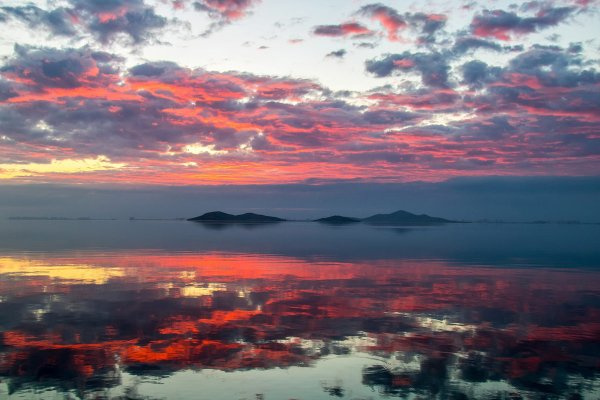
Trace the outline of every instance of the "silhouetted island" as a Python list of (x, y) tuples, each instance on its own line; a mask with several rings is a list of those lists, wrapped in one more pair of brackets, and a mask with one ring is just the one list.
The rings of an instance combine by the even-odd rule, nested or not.
[[(424, 214), (417, 215), (403, 210), (400, 210), (393, 213), (387, 214), (377, 214), (363, 219), (336, 215), (318, 219), (311, 221), (314, 222), (333, 224), (349, 224), (361, 222), (376, 225), (393, 225), (414, 226), (437, 225), (448, 223), (454, 223), (459, 222), (438, 217), (434, 217)], [(219, 211), (212, 211), (196, 217), (187, 219), (189, 221), (225, 224), (223, 223), (238, 223), (257, 224), (264, 223), (289, 221), (281, 218), (252, 213), (247, 213), (236, 215), (226, 213)]]
[(425, 214), (418, 215), (402, 210), (400, 210), (393, 213), (387, 214), (377, 214), (362, 220), (363, 222), (371, 224), (384, 225), (390, 224), (393, 225), (415, 226), (434, 225), (458, 222), (442, 218), (429, 216)]
[(286, 221), (285, 219), (252, 213), (246, 213), (238, 215), (234, 215), (218, 211), (213, 212), (209, 212), (193, 218), (189, 218), (188, 221), (207, 222), (230, 223), (258, 223), (279, 222)]
[(334, 215), (334, 216), (327, 217), (314, 220), (314, 222), (317, 222), (331, 224), (342, 224), (357, 223), (361, 221), (360, 219), (356, 218), (342, 216), (338, 215)]

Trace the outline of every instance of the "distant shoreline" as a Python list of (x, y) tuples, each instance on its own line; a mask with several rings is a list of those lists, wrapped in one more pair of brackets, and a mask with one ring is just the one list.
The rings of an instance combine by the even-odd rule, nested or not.
[[(188, 222), (185, 217), (168, 218), (143, 218), (139, 217), (119, 218), (74, 217), (58, 217), (54, 216), (46, 217), (18, 216), (12, 217), (5, 217), (4, 220), (15, 221), (67, 221), (71, 222), (84, 221), (170, 221)], [(600, 225), (600, 222), (596, 222), (573, 220), (545, 220), (523, 221), (481, 219), (477, 220), (463, 220), (453, 221), (453, 223), (468, 224), (506, 225), (513, 224), (538, 225)], [(324, 223), (316, 219), (285, 219), (285, 220), (266, 223), (297, 222), (315, 222), (327, 225), (363, 225), (361, 220), (356, 221), (356, 223)], [(265, 223), (266, 222), (252, 221), (234, 221), (212, 220), (197, 221), (198, 222), (210, 224), (243, 224), (252, 225)], [(428, 224), (419, 226), (429, 226), (444, 225), (446, 224)], [(385, 223), (379, 224), (365, 224), (370, 226), (386, 225)]]
[(81, 217), (19, 217), (7, 217), (6, 220), (27, 221), (185, 221), (185, 218), (182, 217), (178, 218), (139, 218), (135, 217), (123, 218), (103, 218)]

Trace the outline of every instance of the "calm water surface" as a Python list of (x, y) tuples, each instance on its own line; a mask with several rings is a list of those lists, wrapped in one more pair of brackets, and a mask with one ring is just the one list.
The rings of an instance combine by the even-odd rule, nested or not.
[(252, 226), (206, 225), (180, 221), (0, 221), (0, 399), (366, 399), (600, 399), (600, 225), (570, 225), (466, 224), (418, 228), (320, 225), (312, 222)]

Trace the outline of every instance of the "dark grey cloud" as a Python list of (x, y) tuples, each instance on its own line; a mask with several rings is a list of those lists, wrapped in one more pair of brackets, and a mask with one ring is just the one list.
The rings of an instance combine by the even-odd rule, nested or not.
[(554, 47), (534, 48), (524, 53), (519, 55), (511, 60), (510, 64), (512, 68), (518, 71), (526, 71), (546, 66), (550, 66), (563, 67), (572, 61), (567, 60), (559, 47)]
[(481, 87), (487, 83), (498, 79), (501, 69), (497, 67), (491, 67), (482, 61), (474, 60), (466, 63), (461, 66), (462, 76), (463, 74), (463, 82), (474, 87)]
[(573, 13), (577, 9), (574, 7), (548, 7), (539, 10), (535, 16), (531, 17), (522, 17), (514, 12), (509, 12), (502, 10), (485, 10), (480, 14), (476, 15), (471, 22), (471, 31), (477, 36), (493, 36), (499, 39), (508, 40), (512, 34), (525, 34), (535, 32), (550, 27), (555, 26), (562, 22)]
[(451, 50), (455, 57), (459, 57), (467, 53), (480, 49), (484, 49), (497, 52), (522, 52), (525, 48), (521, 45), (502, 45), (498, 42), (483, 38), (462, 33), (455, 35), (454, 44)]
[(438, 32), (442, 31), (446, 24), (447, 16), (440, 14), (429, 14), (421, 12), (413, 13), (408, 12), (401, 14), (393, 8), (380, 3), (372, 3), (362, 7), (354, 14), (358, 16), (369, 17), (373, 19), (378, 20), (386, 32), (388, 39), (395, 41), (400, 39), (399, 32), (407, 27), (418, 34), (418, 42), (423, 43), (434, 43)]
[[(478, 103), (479, 106), (495, 109), (516, 108), (520, 106), (533, 107), (556, 111), (586, 111), (598, 110), (594, 85), (600, 84), (600, 73), (585, 62), (579, 50), (573, 51), (571, 46), (565, 49), (555, 46), (543, 46), (536, 45), (512, 58), (505, 67), (498, 67), (490, 66), (481, 61), (475, 60), (464, 63), (460, 68), (463, 78), (463, 83), (475, 87), (481, 88), (488, 84), (492, 84), (487, 90), (487, 100)], [(553, 88), (568, 88), (571, 90), (560, 92)], [(541, 89), (546, 94), (541, 94)], [(479, 100), (484, 100), (482, 96)]]
[(378, 77), (384, 77), (403, 72), (418, 71), (421, 75), (422, 81), (424, 85), (436, 87), (444, 87), (448, 85), (448, 75), (450, 68), (448, 64), (447, 56), (441, 53), (434, 52), (428, 53), (412, 53), (407, 51), (401, 54), (389, 54), (379, 59), (370, 60), (366, 61), (366, 71)]
[(155, 39), (155, 33), (166, 26), (168, 21), (165, 17), (157, 15), (152, 7), (145, 4), (143, 0), (112, 0), (108, 1), (92, 0), (70, 0), (73, 8), (85, 21), (86, 29), (98, 38), (101, 42), (106, 43), (115, 40), (122, 34), (136, 44)]
[(260, 0), (201, 0), (194, 2), (194, 7), (199, 11), (203, 11), (209, 13), (214, 18), (232, 20), (240, 18), (244, 16), (252, 6), (256, 5)]
[(407, 14), (406, 17), (411, 27), (419, 32), (421, 41), (427, 43), (431, 43), (435, 42), (435, 35), (445, 27), (447, 20), (446, 16), (439, 14), (427, 14), (420, 12), (417, 13)]
[(25, 23), (32, 29), (47, 28), (53, 35), (75, 37), (82, 33), (90, 34), (103, 43), (107, 43), (124, 39), (129, 43), (138, 44), (156, 40), (158, 32), (168, 24), (168, 19), (155, 13), (154, 8), (148, 5), (142, 0), (111, 0), (107, 1), (91, 0), (69, 0), (68, 6), (45, 10), (33, 5), (0, 8), (2, 19), (14, 18)]
[(180, 68), (174, 63), (170, 62), (161, 62), (157, 63), (156, 62), (152, 63), (147, 63), (138, 65), (133, 67), (129, 70), (132, 76), (144, 76), (148, 77), (159, 76), (169, 69), (176, 69)]
[(361, 42), (359, 43), (355, 43), (354, 46), (360, 48), (373, 49), (377, 47), (378, 45), (377, 43), (371, 42)]
[(460, 136), (463, 140), (469, 138), (477, 140), (478, 139), (483, 139), (500, 140), (508, 137), (511, 135), (519, 133), (519, 129), (511, 123), (510, 117), (503, 115), (494, 115), (485, 119), (480, 119), (473, 122), (467, 121), (458, 125), (459, 129), (456, 130), (456, 134)]
[(344, 32), (341, 26), (339, 25), (321, 25), (314, 28), (313, 33), (317, 35), (328, 36), (343, 36)]
[(404, 123), (416, 120), (419, 116), (418, 114), (401, 111), (381, 110), (374, 111), (368, 111), (363, 113), (364, 120), (370, 124), (381, 125), (392, 125), (400, 123)]
[(565, 50), (558, 47), (553, 47), (534, 46), (533, 48), (516, 56), (510, 61), (508, 69), (512, 71), (534, 76), (545, 86), (575, 87), (580, 85), (600, 83), (600, 74), (595, 69), (585, 68), (583, 59), (580, 55), (574, 54), (569, 49)]
[(352, 23), (346, 23), (334, 25), (321, 25), (314, 27), (313, 34), (320, 36), (339, 37), (345, 36), (358, 37), (364, 37), (371, 36), (373, 33), (367, 28), (363, 25), (358, 23), (350, 22)]
[(345, 49), (338, 49), (340, 50), (333, 51), (327, 54), (326, 57), (337, 58), (344, 58), (347, 52)]
[(9, 18), (13, 18), (21, 21), (27, 24), (29, 28), (36, 29), (42, 26), (48, 29), (52, 34), (62, 36), (73, 36), (77, 33), (75, 28), (73, 19), (77, 16), (71, 9), (61, 7), (48, 11), (42, 9), (34, 5), (30, 5), (9, 7), (0, 7), (0, 22), (5, 21)]
[(260, 2), (260, 0), (200, 0), (193, 3), (194, 8), (198, 11), (207, 13), (213, 21), (209, 27), (204, 31), (203, 36), (208, 36), (217, 30), (231, 23), (236, 20), (240, 19), (249, 14), (251, 8)]
[(520, 6), (517, 4), (512, 4), (510, 8), (515, 9), (517, 9), (523, 12), (529, 12), (538, 10), (543, 7), (542, 6), (546, 5), (546, 2), (545, 2), (534, 0), (535, 1), (531, 1), (523, 2)]
[(0, 74), (31, 83), (39, 90), (56, 87), (61, 88), (73, 88), (89, 84), (93, 82), (97, 84), (106, 83), (115, 77), (118, 70), (117, 63), (123, 60), (119, 57), (103, 52), (94, 52), (88, 48), (74, 49), (64, 49), (38, 48), (26, 46), (15, 45), (15, 56), (0, 67)]
[[(170, 24), (176, 24), (178, 20), (170, 20), (156, 12), (154, 5), (148, 4), (143, 0), (67, 0), (67, 5), (59, 7), (45, 9), (32, 5), (5, 7), (0, 7), (0, 23), (13, 19), (19, 20), (26, 24), (32, 29), (46, 28), (51, 34), (59, 36), (80, 37), (84, 34), (90, 34), (104, 44), (116, 41), (137, 45), (153, 41), (158, 41), (160, 32)], [(192, 3), (197, 11), (206, 12), (213, 21), (203, 34), (205, 36), (226, 25), (247, 15), (252, 7), (261, 0), (200, 0)]]
[(499, 52), (503, 50), (503, 46), (495, 42), (480, 38), (471, 36), (459, 36), (456, 40), (453, 47), (453, 52), (459, 55), (466, 53), (471, 50), (481, 49), (485, 49)]
[(581, 43), (570, 43), (569, 47), (568, 49), (569, 53), (581, 53), (583, 49), (583, 47)]
[(377, 18), (383, 21), (387, 21), (389, 27), (400, 27), (407, 24), (406, 22), (402, 15), (401, 15), (394, 9), (388, 6), (384, 5), (380, 3), (372, 3), (374, 4), (369, 4), (362, 7), (355, 14), (362, 15)]
[(14, 97), (18, 96), (18, 94), (15, 90), (12, 83), (6, 80), (2, 79), (0, 79), (0, 101), (3, 101), (8, 99)]

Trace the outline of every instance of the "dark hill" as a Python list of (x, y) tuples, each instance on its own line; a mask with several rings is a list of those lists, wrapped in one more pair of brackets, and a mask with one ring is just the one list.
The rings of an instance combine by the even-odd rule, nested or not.
[(333, 216), (317, 219), (314, 221), (316, 222), (332, 224), (344, 224), (360, 222), (360, 219), (356, 218), (355, 218), (336, 215)]
[(417, 215), (406, 211), (401, 210), (388, 214), (377, 214), (364, 219), (363, 222), (374, 224), (385, 224), (417, 226), (428, 225), (433, 225), (456, 222), (444, 218), (434, 217), (425, 214)]
[(222, 223), (226, 222), (239, 223), (254, 223), (277, 222), (286, 221), (280, 218), (269, 216), (252, 213), (246, 213), (238, 215), (234, 215), (218, 211), (206, 213), (200, 216), (188, 219), (188, 221), (211, 222), (217, 222)]

